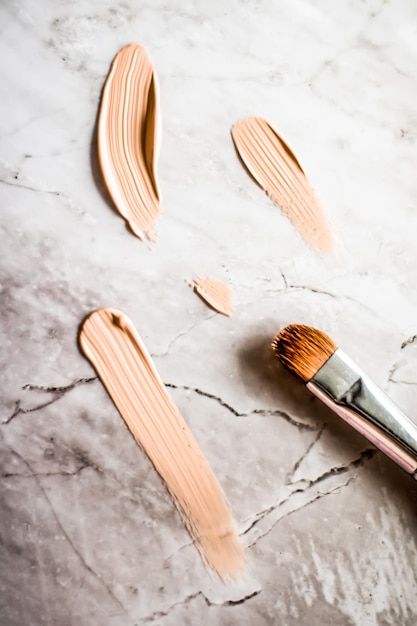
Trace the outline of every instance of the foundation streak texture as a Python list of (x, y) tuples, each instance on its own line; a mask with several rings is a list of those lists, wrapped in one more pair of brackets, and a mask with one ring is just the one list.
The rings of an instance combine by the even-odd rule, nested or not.
[(232, 129), (232, 137), (237, 151), (247, 169), (258, 184), (262, 187), (275, 203), (279, 205), (294, 224), (307, 242), (322, 253), (331, 253), (335, 247), (334, 238), (328, 221), (320, 205), (315, 193), (295, 155), (266, 120), (258, 117), (252, 117), (238, 122)]
[(156, 171), (160, 138), (159, 90), (153, 67), (143, 46), (131, 44), (122, 49), (114, 59), (103, 90), (98, 123), (98, 153), (104, 180), (117, 210), (125, 219), (133, 233), (140, 239), (144, 239), (145, 235), (150, 239), (154, 238), (152, 232), (155, 222), (160, 213), (160, 195)]
[(84, 321), (79, 337), (82, 350), (96, 370), (101, 380), (137, 442), (143, 449), (166, 484), (183, 518), (185, 524), (200, 551), (205, 562), (215, 570), (223, 580), (236, 579), (243, 573), (244, 565), (243, 550), (239, 541), (232, 516), (221, 488), (184, 419), (169, 396), (149, 355), (130, 319), (119, 311), (112, 309), (101, 309), (94, 312)]
[(233, 295), (232, 288), (227, 284), (219, 280), (211, 278), (202, 279), (197, 277), (193, 282), (193, 287), (196, 293), (212, 308), (218, 312), (226, 316), (231, 316), (233, 309)]

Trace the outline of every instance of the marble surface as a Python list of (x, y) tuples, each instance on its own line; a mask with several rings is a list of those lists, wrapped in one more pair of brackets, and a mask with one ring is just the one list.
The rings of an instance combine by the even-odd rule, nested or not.
[[(269, 340), (284, 324), (302, 322), (324, 329), (411, 415), (417, 416), (417, 272), (416, 5), (412, 0), (321, 0), (220, 2), (63, 0), (33, 2), (5, 0), (0, 7), (1, 52), (0, 147), (1, 422), (0, 617), (1, 626), (270, 625), (413, 626), (417, 619), (417, 487), (412, 480), (313, 399), (297, 381), (272, 362)], [(107, 305), (120, 308), (133, 319), (161, 374), (216, 473), (231, 503), (247, 552), (249, 575), (238, 585), (223, 585), (205, 568), (160, 480), (129, 432), (76, 344), (79, 324), (92, 309)], [(142, 243), (130, 234), (105, 193), (97, 164), (95, 125), (101, 89), (114, 53), (132, 40), (146, 45), (160, 79), (163, 132), (159, 173), (164, 202), (157, 243)], [(292, 146), (319, 195), (338, 235), (338, 256), (324, 261), (303, 242), (298, 233), (242, 168), (229, 137), (232, 123), (251, 114), (266, 117)], [(229, 281), (235, 291), (235, 313), (230, 319), (214, 313), (191, 291), (188, 283), (197, 273)]]

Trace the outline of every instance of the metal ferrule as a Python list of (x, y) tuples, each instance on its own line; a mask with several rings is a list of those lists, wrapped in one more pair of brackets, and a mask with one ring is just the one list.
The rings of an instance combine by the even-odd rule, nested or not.
[[(417, 467), (417, 424), (404, 414), (368, 376), (339, 348), (318, 371), (307, 385), (309, 389), (329, 405), (335, 405), (340, 408), (334, 410), (366, 436), (386, 453), (399, 463), (398, 454), (403, 452), (409, 462), (406, 468), (411, 474)], [(325, 400), (326, 395), (330, 402)], [(377, 445), (381, 439), (381, 445)]]

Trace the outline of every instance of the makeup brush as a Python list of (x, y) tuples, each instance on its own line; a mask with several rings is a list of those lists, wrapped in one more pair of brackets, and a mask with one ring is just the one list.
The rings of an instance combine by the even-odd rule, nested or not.
[(417, 424), (405, 415), (386, 395), (324, 332), (308, 326), (300, 324), (292, 324), (281, 330), (272, 342), (273, 351), (282, 364), (291, 372), (303, 380), (309, 390), (336, 413), (417, 480)]

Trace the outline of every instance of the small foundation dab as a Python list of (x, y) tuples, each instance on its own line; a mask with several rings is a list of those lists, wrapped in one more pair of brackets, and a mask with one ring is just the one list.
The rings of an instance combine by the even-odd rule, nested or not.
[(233, 292), (231, 286), (219, 280), (212, 278), (208, 278), (204, 279), (200, 278), (196, 278), (193, 282), (194, 291), (214, 310), (226, 316), (231, 316), (233, 309)]

